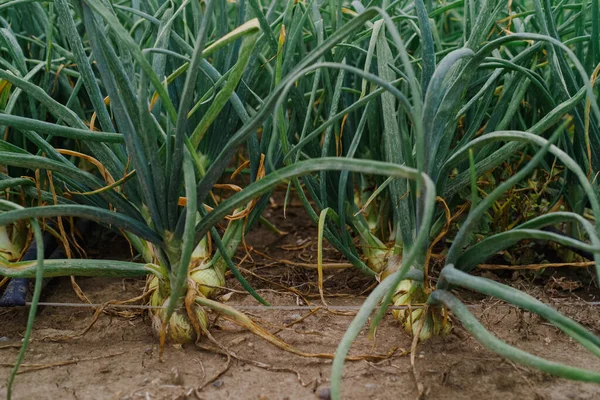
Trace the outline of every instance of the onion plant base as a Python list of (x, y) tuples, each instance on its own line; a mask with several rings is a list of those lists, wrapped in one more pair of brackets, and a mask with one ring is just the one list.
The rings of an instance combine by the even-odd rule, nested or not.
[(168, 321), (166, 321), (167, 316), (166, 311), (166, 307), (170, 298), (166, 298), (163, 303), (164, 308), (156, 309), (151, 312), (152, 326), (154, 333), (163, 341), (163, 337), (168, 339), (175, 344), (187, 344), (194, 343), (200, 339), (197, 331), (196, 326), (200, 326), (205, 330), (208, 326), (208, 318), (205, 311), (199, 305), (192, 305), (191, 310), (183, 306), (176, 309), (173, 313)]
[[(201, 338), (202, 332), (208, 328), (208, 317), (204, 309), (193, 301), (197, 297), (214, 297), (219, 288), (225, 286), (225, 271), (226, 265), (222, 257), (211, 257), (208, 242), (205, 238), (196, 247), (192, 253), (187, 273), (187, 282), (185, 292), (178, 302), (173, 314), (169, 316), (167, 310), (172, 292), (172, 280), (166, 270), (157, 266), (153, 271), (153, 275), (148, 278), (147, 293), (151, 293), (150, 298), (150, 305), (158, 308), (152, 309), (151, 313), (153, 330), (159, 336), (162, 348), (167, 338), (173, 343), (184, 344), (197, 342)], [(241, 238), (241, 223), (234, 223), (234, 233)], [(233, 250), (237, 247), (238, 240), (234, 242)]]
[[(451, 331), (452, 327), (449, 319), (444, 317), (443, 311), (440, 308), (430, 307), (426, 310), (420, 306), (427, 303), (429, 297), (420, 282), (409, 280), (403, 280), (399, 285), (393, 300), (393, 305), (398, 307), (407, 306), (407, 308), (393, 311), (394, 317), (399, 320), (404, 327), (407, 333), (413, 336), (419, 335), (419, 340), (424, 341), (436, 335), (446, 335)], [(412, 308), (411, 305), (418, 305), (418, 308)]]
[(160, 278), (154, 275), (149, 278), (148, 288), (148, 292), (151, 292), (150, 299), (150, 305), (154, 307), (162, 307), (160, 308), (153, 308), (150, 313), (152, 324), (154, 334), (160, 338), (162, 348), (167, 337), (171, 343), (182, 344), (187, 344), (197, 342), (200, 338), (200, 332), (208, 327), (208, 317), (202, 307), (196, 304), (189, 304), (185, 301), (188, 297), (205, 296), (195, 287), (188, 287), (188, 292), (186, 296), (180, 300), (178, 307), (174, 310), (173, 314), (168, 319), (167, 308), (170, 300), (169, 289)]

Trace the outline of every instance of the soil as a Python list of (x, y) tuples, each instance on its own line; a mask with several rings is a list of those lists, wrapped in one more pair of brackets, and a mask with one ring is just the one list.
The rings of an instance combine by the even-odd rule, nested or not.
[[(301, 357), (282, 350), (226, 320), (218, 319), (211, 329), (214, 338), (237, 357), (228, 359), (205, 338), (199, 345), (167, 346), (160, 362), (158, 340), (153, 336), (149, 318), (142, 312), (106, 309), (85, 335), (78, 335), (91, 323), (94, 309), (44, 306), (40, 309), (31, 343), (15, 385), (14, 399), (328, 399), (331, 360)], [(351, 355), (371, 355), (370, 359), (346, 362), (343, 385), (343, 399), (364, 399), (422, 398), (431, 399), (600, 399), (600, 386), (557, 378), (512, 363), (485, 349), (457, 323), (449, 336), (434, 338), (419, 345), (416, 357), (417, 375), (413, 374), (409, 354), (411, 340), (390, 313), (383, 321), (373, 339), (364, 330), (351, 350)], [(316, 263), (316, 231), (299, 206), (288, 207), (285, 220), (281, 207), (273, 206), (265, 212), (266, 217), (287, 234), (280, 236), (259, 225), (246, 239), (249, 252), (239, 252), (244, 274), (263, 297), (274, 305), (304, 305), (302, 297), (313, 305), (319, 305), (316, 270), (289, 263)], [(465, 292), (457, 293), (472, 306), (471, 310), (490, 330), (505, 341), (542, 357), (580, 367), (600, 371), (600, 360), (539, 317), (495, 301)], [(252, 309), (245, 312), (262, 326), (296, 348), (313, 353), (333, 353), (355, 312), (290, 310), (265, 311)], [(582, 302), (597, 298), (597, 289), (576, 283), (592, 281), (586, 273), (554, 269), (535, 279), (528, 273), (483, 272), (490, 278), (504, 280), (551, 304), (598, 334), (600, 329), (597, 309)], [(0, 396), (6, 396), (6, 379), (15, 360), (27, 317), (27, 309), (2, 309), (0, 313)], [(328, 305), (360, 306), (372, 283), (353, 269), (326, 270), (324, 281)], [(144, 288), (144, 279), (80, 278), (76, 281), (93, 304), (139, 296)], [(80, 302), (72, 289), (70, 279), (55, 279), (46, 288), (42, 300), (46, 302)], [(221, 300), (235, 307), (258, 305), (251, 296), (236, 291)], [(98, 255), (121, 252), (124, 244), (116, 237), (102, 242)], [(329, 248), (325, 255), (329, 262), (344, 262)], [(228, 288), (241, 289), (234, 278), (229, 276)]]

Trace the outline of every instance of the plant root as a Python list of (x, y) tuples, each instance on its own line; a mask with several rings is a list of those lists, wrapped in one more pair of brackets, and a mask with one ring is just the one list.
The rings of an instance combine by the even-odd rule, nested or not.
[[(200, 297), (196, 297), (195, 301), (199, 304), (223, 315), (223, 317), (245, 328), (254, 334), (260, 337), (266, 341), (285, 351), (304, 357), (312, 358), (333, 359), (335, 355), (331, 353), (309, 353), (301, 351), (290, 345), (258, 325), (247, 316), (231, 307), (210, 299)], [(345, 360), (352, 361), (370, 360), (368, 361), (387, 359), (394, 355), (399, 349), (403, 354), (407, 354), (406, 350), (398, 347), (392, 347), (387, 354), (368, 354), (353, 356), (348, 356)]]
[[(78, 362), (94, 361), (102, 359), (110, 358), (122, 355), (127, 352), (120, 352), (111, 354), (93, 357), (81, 358), (70, 360), (56, 362), (45, 364), (21, 364), (21, 368), (16, 374), (22, 374), (41, 370), (51, 368), (65, 366), (80, 363)], [(0, 366), (13, 368), (15, 365), (11, 363), (0, 363)]]

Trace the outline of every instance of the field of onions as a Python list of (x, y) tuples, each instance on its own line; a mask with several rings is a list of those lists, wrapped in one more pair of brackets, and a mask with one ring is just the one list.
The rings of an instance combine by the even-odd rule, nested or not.
[(8, 399), (393, 399), (592, 399), (600, 397), (600, 224), (600, 84), (600, 0), (287, 0), (0, 0), (0, 395)]

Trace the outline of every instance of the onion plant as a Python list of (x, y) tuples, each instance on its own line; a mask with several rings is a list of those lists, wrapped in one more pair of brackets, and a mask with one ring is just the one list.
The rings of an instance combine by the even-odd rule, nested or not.
[[(225, 265), (234, 266), (230, 258), (236, 250), (243, 232), (244, 214), (229, 224), (222, 243), (216, 230), (211, 233), (218, 253), (201, 255), (203, 259), (194, 261), (192, 255), (205, 252), (207, 239), (195, 241), (195, 228), (206, 211), (197, 203), (196, 185), (225, 142), (232, 137), (239, 126), (240, 116), (234, 115), (229, 101), (255, 47), (259, 32), (257, 21), (252, 19), (227, 33), (229, 11), (224, 4), (208, 3), (205, 10), (189, 2), (178, 4), (149, 4), (147, 10), (115, 8), (108, 4), (77, 2), (74, 14), (66, 1), (57, 1), (52, 6), (61, 18), (56, 34), (65, 37), (65, 49), (77, 67), (77, 85), (86, 96), (64, 105), (29, 79), (36, 74), (7, 70), (0, 71), (3, 79), (19, 91), (26, 93), (32, 104), (41, 104), (44, 109), (43, 120), (39, 115), (21, 116), (11, 115), (14, 109), (6, 107), (1, 122), (17, 131), (38, 135), (38, 154), (29, 152), (27, 146), (20, 148), (5, 146), (1, 163), (24, 169), (51, 171), (56, 192), (49, 206), (26, 208), (33, 218), (66, 216), (87, 218), (122, 230), (146, 264), (118, 263), (105, 264), (62, 260), (45, 262), (46, 275), (142, 275), (153, 271), (155, 277), (149, 284), (154, 290), (152, 302), (162, 306), (171, 297), (166, 313), (156, 320), (159, 332), (167, 333), (166, 324), (173, 314), (181, 313), (189, 276), (193, 283), (191, 290), (207, 294), (216, 286), (223, 286)], [(191, 328), (193, 322), (206, 322), (202, 315), (191, 319), (177, 318), (168, 333), (178, 341), (193, 341), (202, 324), (196, 324), (196, 334)], [(57, 147), (55, 136), (74, 139), (76, 149), (63, 150)], [(6, 276), (27, 275), (18, 264), (7, 268)], [(212, 125), (223, 113), (231, 120), (226, 129)], [(80, 158), (91, 161), (97, 169), (96, 173), (84, 172)], [(117, 19), (118, 11), (144, 17), (136, 23), (126, 18)], [(92, 108), (93, 114), (77, 113), (74, 103)], [(247, 119), (249, 115), (237, 99), (238, 112)], [(213, 184), (223, 171), (225, 164), (212, 176)], [(206, 59), (215, 56), (222, 62), (209, 64)], [(103, 133), (90, 131), (88, 127), (95, 124)], [(187, 305), (189, 316), (194, 316), (193, 306)], [(178, 51), (169, 50), (171, 40)], [(224, 27), (215, 22), (224, 19), (226, 23)], [(53, 262), (58, 267), (51, 273)], [(10, 219), (10, 212), (3, 215)]]
[[(38, 218), (76, 217), (94, 220), (124, 234), (143, 261), (43, 260), (43, 244), (39, 239), (37, 262), (5, 262), (0, 267), (4, 277), (38, 277), (26, 337), (30, 334), (42, 276), (82, 275), (149, 276), (150, 303), (163, 306), (152, 318), (160, 338), (184, 342), (196, 341), (209, 326), (204, 307), (220, 308), (213, 298), (228, 268), (257, 300), (266, 303), (246, 282), (231, 259), (246, 232), (258, 219), (272, 189), (283, 181), (295, 188), (311, 218), (321, 226), (323, 235), (361, 271), (380, 281), (342, 339), (333, 367), (332, 395), (339, 398), (343, 362), (354, 338), (379, 304), (374, 327), (390, 304), (427, 303), (426, 309), (400, 315), (410, 331), (424, 338), (450, 329), (442, 304), (484, 345), (516, 362), (572, 379), (599, 381), (600, 374), (549, 362), (503, 343), (488, 332), (452, 294), (452, 287), (462, 287), (500, 298), (543, 316), (598, 356), (600, 339), (579, 325), (524, 293), (468, 273), (481, 261), (523, 239), (543, 239), (586, 250), (600, 263), (599, 230), (580, 214), (587, 207), (599, 219), (598, 197), (588, 177), (595, 175), (599, 110), (591, 81), (598, 74), (598, 3), (521, 2), (471, 1), (436, 4), (421, 1), (319, 2), (208, 1), (136, 1), (121, 3), (56, 0), (49, 5), (26, 1), (14, 3), (2, 24), (16, 33), (5, 42), (12, 59), (1, 60), (2, 106), (0, 124), (11, 129), (0, 150), (0, 164), (49, 178), (34, 195), (43, 206), (20, 207), (3, 202), (0, 227), (27, 219), (38, 236)], [(471, 235), (494, 202), (537, 169), (549, 169), (555, 161), (566, 168), (561, 183), (569, 192), (568, 209), (536, 217), (474, 244)], [(436, 193), (452, 209), (468, 197), (471, 209), (453, 238), (436, 286), (429, 283), (426, 250), (443, 229), (447, 217), (436, 205)], [(477, 178), (521, 151), (533, 154), (525, 165), (480, 200), (477, 194)], [(240, 148), (247, 157), (251, 183), (220, 199), (214, 190)], [(565, 223), (582, 228), (586, 236), (572, 237), (545, 231), (542, 227)], [(30, 187), (13, 173), (3, 181), (6, 188)], [(588, 6), (597, 19), (582, 19), (572, 31), (566, 23), (587, 14)], [(47, 21), (30, 32), (27, 17)], [(45, 84), (62, 75), (61, 92)], [(214, 227), (227, 220), (223, 235)]]
[[(307, 191), (321, 210), (319, 218), (334, 217), (326, 229), (343, 240), (331, 242), (347, 252), (362, 253), (368, 267), (382, 280), (379, 287), (371, 294), (340, 344), (332, 375), (332, 397), (339, 398), (342, 364), (350, 345), (380, 301), (380, 309), (371, 325), (374, 330), (389, 304), (427, 303), (425, 309), (409, 310), (400, 315), (407, 329), (422, 339), (449, 329), (440, 305), (449, 308), (468, 331), (489, 348), (510, 359), (567, 378), (599, 382), (600, 374), (547, 361), (501, 342), (483, 327), (448, 289), (459, 286), (499, 298), (540, 314), (598, 356), (600, 339), (576, 323), (529, 296), (504, 285), (467, 274), (478, 264), (523, 239), (541, 239), (588, 250), (594, 257), (598, 276), (598, 229), (580, 215), (586, 207), (598, 218), (598, 196), (590, 181), (595, 180), (594, 152), (598, 150), (592, 126), (598, 127), (599, 103), (593, 87), (599, 64), (594, 53), (598, 36), (597, 4), (590, 6), (596, 18), (578, 20), (580, 35), (589, 30), (591, 36), (577, 39), (586, 45), (575, 48), (548, 27), (584, 14), (587, 6), (534, 2), (535, 14), (519, 3), (510, 9), (498, 2), (465, 2), (463, 11), (453, 4), (453, 13), (461, 15), (462, 31), (453, 50), (436, 54), (436, 43), (446, 26), (427, 19), (443, 15), (419, 1), (406, 4), (396, 3), (381, 18), (364, 27), (367, 34), (350, 37), (343, 64), (353, 64), (355, 68), (339, 67), (354, 73), (355, 77), (338, 77), (321, 121), (330, 126), (343, 117), (334, 149), (332, 132), (324, 129), (320, 154), (344, 151), (347, 157), (370, 157), (417, 168), (431, 178), (442, 201), (452, 209), (466, 200), (458, 195), (471, 189), (470, 211), (452, 240), (436, 286), (428, 282), (427, 246), (435, 242), (448, 219), (443, 210), (433, 210), (424, 201), (420, 184), (394, 179), (376, 182), (364, 176), (321, 174), (320, 180), (304, 179)], [(537, 217), (474, 244), (472, 238), (490, 208), (505, 193), (538, 169), (551, 169), (554, 163), (563, 164), (566, 174), (558, 183), (568, 200), (561, 211)], [(477, 178), (510, 159), (518, 151), (535, 151), (527, 164), (479, 200)], [(578, 238), (547, 232), (542, 228), (563, 223), (586, 233)], [(304, 149), (309, 139), (302, 138), (290, 151), (290, 155), (316, 156)], [(369, 73), (377, 73), (382, 82), (366, 91)], [(410, 269), (422, 271), (419, 279), (405, 280)], [(401, 91), (390, 90), (384, 84), (397, 86)], [(510, 32), (501, 24), (511, 22)], [(391, 24), (404, 18), (405, 23)]]

